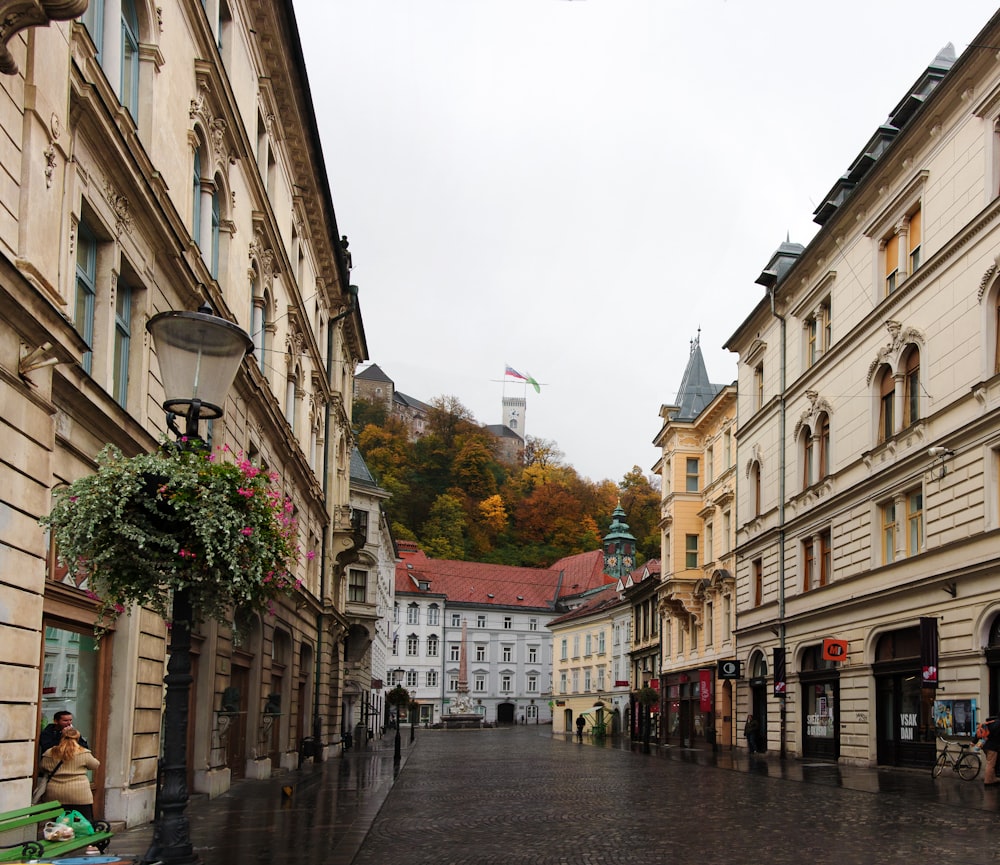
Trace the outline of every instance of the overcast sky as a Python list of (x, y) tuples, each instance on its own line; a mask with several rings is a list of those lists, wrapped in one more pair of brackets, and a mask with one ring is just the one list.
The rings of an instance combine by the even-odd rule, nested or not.
[(673, 402), (697, 333), (712, 382), (736, 380), (736, 356), (721, 348), (763, 295), (754, 281), (785, 236), (806, 245), (814, 234), (813, 210), (940, 49), (950, 41), (960, 55), (997, 9), (985, 0), (546, 0), (294, 0), (339, 227), (349, 238), (370, 355), (402, 392), (428, 402), (440, 395), (456, 396), (483, 423), (501, 423), (501, 394), (523, 395), (526, 389), (503, 377), (506, 364), (542, 382), (541, 394), (527, 388), (526, 434), (553, 441), (583, 477), (618, 481), (636, 464), (647, 473), (659, 456), (651, 441), (660, 427), (659, 407)]

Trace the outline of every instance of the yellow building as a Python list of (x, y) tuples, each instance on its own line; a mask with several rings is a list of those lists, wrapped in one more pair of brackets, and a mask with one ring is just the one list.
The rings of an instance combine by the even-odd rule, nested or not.
[(553, 639), (553, 733), (578, 733), (578, 719), (584, 719), (583, 731), (589, 735), (616, 735), (625, 729), (628, 709), (628, 638), (630, 607), (623, 597), (620, 584), (607, 584), (597, 590), (569, 601), (581, 605), (548, 623)]
[(693, 345), (675, 405), (664, 405), (659, 412), (664, 424), (653, 442), (663, 452), (653, 469), (661, 476), (661, 578), (656, 597), (661, 635), (659, 741), (672, 744), (733, 746), (734, 742), (734, 684), (728, 667), (720, 668), (719, 661), (735, 660), (735, 570), (734, 566), (736, 465), (735, 460), (736, 386), (710, 384), (698, 340)]

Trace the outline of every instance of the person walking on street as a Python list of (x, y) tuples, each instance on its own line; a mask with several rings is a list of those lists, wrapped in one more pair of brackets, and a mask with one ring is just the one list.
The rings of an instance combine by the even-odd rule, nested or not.
[(759, 749), (760, 724), (752, 714), (748, 714), (745, 724), (744, 733), (750, 754), (756, 753)]
[(581, 715), (577, 717), (576, 724), (577, 734), (578, 738), (582, 740), (585, 723), (585, 718)]
[(981, 747), (986, 752), (986, 766), (984, 778), (984, 786), (995, 786), (1000, 785), (997, 774), (997, 762), (1000, 751), (1000, 719), (993, 717), (988, 717), (985, 722), (987, 736)]

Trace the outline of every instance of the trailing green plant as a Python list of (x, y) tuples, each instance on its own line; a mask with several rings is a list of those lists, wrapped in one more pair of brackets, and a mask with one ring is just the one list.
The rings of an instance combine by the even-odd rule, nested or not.
[(240, 455), (234, 458), (226, 445), (215, 453), (167, 441), (158, 451), (126, 458), (118, 448), (109, 445), (97, 456), (98, 471), (55, 491), (52, 511), (39, 522), (52, 531), (59, 557), (69, 570), (87, 578), (87, 591), (100, 603), (99, 620), (114, 619), (134, 603), (150, 607), (169, 619), (170, 590), (187, 589), (196, 620), (214, 619), (229, 625), (236, 610), (273, 611), (274, 598), (294, 593), (301, 585), (291, 572), (298, 559), (297, 526), (291, 502), (276, 488), (277, 474), (266, 474)]
[(657, 704), (659, 701), (659, 692), (655, 689), (649, 686), (643, 686), (637, 693), (637, 699), (640, 704), (644, 706), (651, 706)]

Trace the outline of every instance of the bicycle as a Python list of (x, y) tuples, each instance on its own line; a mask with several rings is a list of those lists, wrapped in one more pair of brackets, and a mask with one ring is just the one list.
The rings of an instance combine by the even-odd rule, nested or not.
[[(970, 781), (977, 777), (981, 768), (981, 760), (979, 752), (972, 750), (972, 744), (953, 741), (938, 736), (938, 740), (944, 743), (944, 747), (941, 751), (932, 769), (932, 776), (937, 779), (946, 767), (949, 767), (960, 776), (963, 780)], [(956, 744), (960, 752), (956, 755), (950, 748)]]

